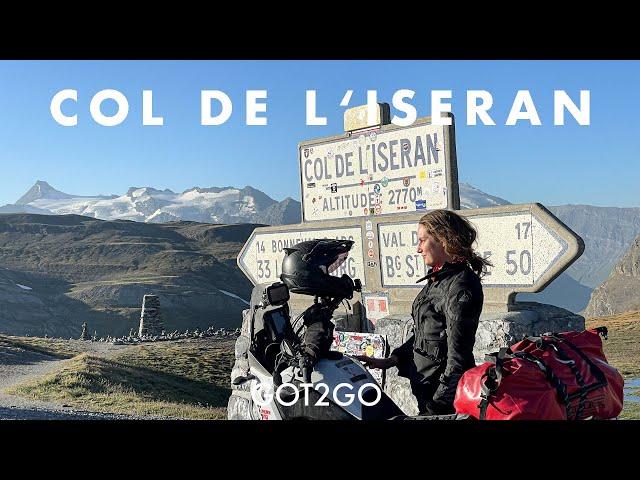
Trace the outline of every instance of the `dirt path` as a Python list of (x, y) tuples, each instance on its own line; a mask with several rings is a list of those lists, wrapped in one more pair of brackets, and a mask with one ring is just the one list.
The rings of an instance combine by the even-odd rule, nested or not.
[(12, 346), (0, 345), (0, 419), (80, 419), (84, 420), (91, 419), (130, 419), (135, 418), (129, 416), (78, 411), (68, 406), (52, 403), (27, 399), (17, 396), (4, 393), (5, 389), (29, 380), (62, 368), (67, 360), (62, 360), (43, 354)]

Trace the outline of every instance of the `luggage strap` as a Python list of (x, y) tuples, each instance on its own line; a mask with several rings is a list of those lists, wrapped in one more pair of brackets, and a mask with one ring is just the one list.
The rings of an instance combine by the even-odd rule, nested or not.
[(486, 420), (486, 411), (489, 403), (489, 399), (498, 388), (502, 380), (503, 372), (503, 366), (504, 360), (507, 356), (508, 348), (502, 347), (497, 353), (486, 355), (484, 360), (494, 363), (494, 366), (487, 369), (482, 377), (487, 379), (481, 383), (480, 403), (476, 407), (480, 409), (480, 420)]
[[(537, 347), (544, 349), (551, 348), (557, 353), (559, 359), (568, 366), (574, 375), (579, 386), (579, 390), (568, 396), (568, 401), (570, 402), (579, 397), (578, 406), (573, 417), (574, 420), (580, 419), (585, 407), (586, 396), (592, 391), (606, 386), (608, 383), (604, 374), (600, 368), (574, 344), (570, 341), (561, 333), (549, 332), (540, 336), (523, 338), (535, 343)], [(559, 344), (564, 343), (577, 353), (589, 366), (592, 375), (596, 378), (596, 382), (586, 386), (584, 379), (580, 373), (575, 361), (571, 359)], [(608, 332), (606, 327), (596, 327), (596, 332), (606, 338)], [(556, 340), (557, 342), (549, 341), (546, 337)]]
[(558, 396), (560, 403), (566, 408), (569, 402), (569, 398), (566, 386), (543, 361), (531, 354), (526, 352), (513, 352), (508, 348), (501, 348), (498, 353), (490, 354), (485, 356), (485, 360), (496, 365), (488, 368), (483, 377), (487, 378), (481, 385), (481, 398), (480, 402), (477, 406), (480, 410), (480, 420), (485, 420), (490, 397), (495, 393), (499, 386), (503, 377), (505, 359), (516, 358), (524, 359), (533, 363), (538, 367), (545, 376), (546, 380), (554, 387)]

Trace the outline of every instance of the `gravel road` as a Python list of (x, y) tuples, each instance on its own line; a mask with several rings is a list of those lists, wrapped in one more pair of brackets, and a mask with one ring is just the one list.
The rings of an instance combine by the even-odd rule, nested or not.
[(79, 411), (67, 406), (53, 403), (27, 399), (17, 396), (3, 393), (5, 389), (56, 370), (62, 367), (67, 360), (61, 360), (44, 354), (26, 350), (12, 346), (0, 345), (0, 419), (17, 419), (40, 420), (48, 419), (73, 420), (138, 419), (130, 416)]

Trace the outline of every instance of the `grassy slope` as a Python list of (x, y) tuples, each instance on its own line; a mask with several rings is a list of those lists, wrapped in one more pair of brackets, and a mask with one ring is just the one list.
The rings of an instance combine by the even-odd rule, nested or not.
[[(608, 329), (608, 339), (603, 341), (604, 351), (609, 363), (618, 369), (625, 379), (640, 377), (640, 310), (611, 316), (592, 318), (586, 319), (586, 328), (592, 328), (605, 325)], [(625, 419), (640, 419), (640, 402), (625, 402), (620, 418)]]
[[(74, 358), (64, 370), (13, 389), (15, 393), (31, 397), (62, 402), (81, 408), (109, 412), (172, 416), (183, 418), (224, 418), (226, 404), (229, 394), (229, 374), (233, 358), (233, 340), (198, 339), (178, 342), (163, 342), (132, 347), (107, 359), (84, 353)], [(629, 312), (624, 314), (587, 319), (587, 327), (608, 326), (609, 338), (603, 342), (607, 359), (627, 378), (639, 378), (640, 372), (640, 312)], [(67, 358), (81, 353), (85, 342), (23, 337), (9, 337), (0, 335), (0, 342), (10, 342), (14, 345)], [(620, 418), (640, 419), (640, 403), (627, 402)]]
[(31, 337), (25, 337), (11, 336), (0, 334), (0, 345), (4, 345), (16, 347), (31, 351), (45, 354), (59, 358), (70, 358), (83, 352), (83, 343), (85, 342)]
[(609, 363), (616, 367), (625, 378), (640, 378), (640, 311), (636, 311), (611, 316), (592, 318), (586, 319), (586, 328), (592, 328), (605, 325), (608, 329), (608, 339), (603, 341), (604, 351)]
[(88, 353), (77, 355), (60, 371), (15, 387), (7, 392), (31, 398), (68, 404), (79, 409), (126, 414), (194, 419), (226, 419), (226, 404), (230, 394), (229, 375), (233, 358), (233, 340), (195, 339), (177, 342), (165, 342), (135, 346), (108, 358)]

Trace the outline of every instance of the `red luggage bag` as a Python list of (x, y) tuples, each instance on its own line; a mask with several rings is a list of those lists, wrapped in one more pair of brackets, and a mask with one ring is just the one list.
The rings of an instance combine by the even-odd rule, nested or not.
[(457, 413), (470, 415), (479, 419), (538, 419), (555, 420), (592, 418), (597, 419), (615, 418), (622, 409), (624, 380), (618, 371), (608, 363), (602, 349), (601, 333), (606, 339), (606, 326), (580, 332), (547, 333), (537, 337), (527, 337), (508, 348), (501, 349), (498, 353), (486, 356), (488, 361), (465, 372), (458, 384), (454, 405)]

